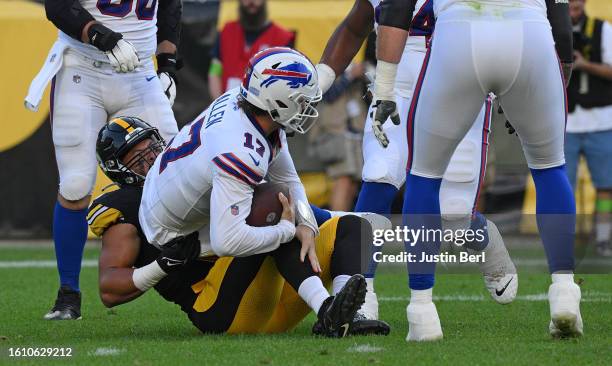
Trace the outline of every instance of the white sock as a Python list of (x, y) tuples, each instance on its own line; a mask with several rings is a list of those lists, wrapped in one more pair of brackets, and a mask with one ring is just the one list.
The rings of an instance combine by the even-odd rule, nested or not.
[(366, 278), (367, 292), (374, 293), (374, 278)]
[(323, 302), (330, 296), (323, 284), (319, 276), (315, 276), (309, 277), (301, 283), (298, 289), (298, 294), (309, 306), (317, 315)]
[(416, 290), (412, 289), (411, 292), (411, 297), (410, 302), (413, 303), (428, 303), (432, 302), (432, 288), (424, 290)]
[(600, 242), (601, 241), (609, 241), (611, 236), (612, 224), (608, 222), (598, 222), (595, 226), (596, 237), (596, 241)]
[(552, 277), (552, 282), (555, 283), (571, 282), (572, 284), (574, 281), (574, 274), (572, 273), (554, 273), (550, 276)]
[(351, 277), (352, 276), (346, 275), (338, 275), (333, 279), (332, 286), (332, 294), (335, 295), (343, 288), (346, 283)]

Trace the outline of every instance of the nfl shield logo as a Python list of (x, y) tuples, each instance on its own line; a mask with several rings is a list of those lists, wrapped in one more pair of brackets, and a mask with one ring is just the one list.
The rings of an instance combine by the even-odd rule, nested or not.
[(231, 209), (231, 214), (235, 216), (237, 216), (239, 213), (239, 207), (235, 204), (230, 207)]

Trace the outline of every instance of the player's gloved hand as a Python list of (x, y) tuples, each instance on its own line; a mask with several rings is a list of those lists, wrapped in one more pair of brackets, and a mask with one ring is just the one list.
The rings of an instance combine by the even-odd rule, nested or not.
[(135, 48), (132, 44), (124, 40), (121, 33), (114, 32), (110, 29), (99, 23), (94, 23), (88, 30), (89, 43), (105, 53), (109, 59), (109, 61), (116, 72), (129, 72), (134, 71), (136, 67), (140, 65), (140, 61)]
[(387, 147), (389, 143), (388, 137), (387, 136), (383, 129), (383, 125), (389, 117), (394, 125), (400, 125), (400, 120), (395, 101), (387, 100), (376, 100), (374, 107), (375, 108), (374, 117), (372, 121), (372, 128), (375, 136), (383, 148)]
[(198, 258), (201, 252), (201, 246), (198, 237), (198, 233), (197, 231), (186, 236), (176, 238), (164, 245), (160, 254), (156, 260), (159, 265), (164, 272), (169, 273), (178, 270), (188, 263)]
[(176, 97), (176, 88), (178, 83), (178, 79), (175, 73), (182, 68), (182, 60), (178, 60), (176, 54), (164, 53), (156, 55), (157, 63), (157, 73), (164, 92), (168, 98), (171, 106), (173, 105)]

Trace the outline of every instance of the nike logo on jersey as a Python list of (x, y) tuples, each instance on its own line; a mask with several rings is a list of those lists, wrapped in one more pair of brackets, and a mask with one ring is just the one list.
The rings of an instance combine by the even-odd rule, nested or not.
[(147, 82), (148, 82), (154, 79), (156, 76), (152, 76), (150, 77), (146, 77)]
[(512, 277), (501, 290), (496, 289), (495, 293), (496, 293), (497, 296), (502, 296), (514, 277)]
[(253, 161), (256, 166), (259, 166), (260, 164), (260, 160), (256, 160), (249, 152), (249, 155)]

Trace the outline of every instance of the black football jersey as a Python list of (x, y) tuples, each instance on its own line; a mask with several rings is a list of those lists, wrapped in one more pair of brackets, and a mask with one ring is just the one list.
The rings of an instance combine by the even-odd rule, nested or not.
[[(95, 199), (90, 206), (87, 218), (90, 229), (96, 235), (101, 237), (107, 229), (114, 225), (123, 223), (134, 225), (137, 229), (141, 245), (134, 267), (138, 268), (150, 263), (158, 257), (160, 250), (156, 247), (148, 243), (139, 223), (138, 212), (142, 195), (142, 187), (125, 186), (110, 192), (105, 193)], [(182, 310), (187, 312), (192, 308), (196, 295), (191, 288), (192, 285), (204, 279), (215, 261), (193, 261), (185, 266), (179, 271), (171, 273), (164, 278), (154, 287), (159, 294), (167, 300), (175, 303), (181, 306)]]

